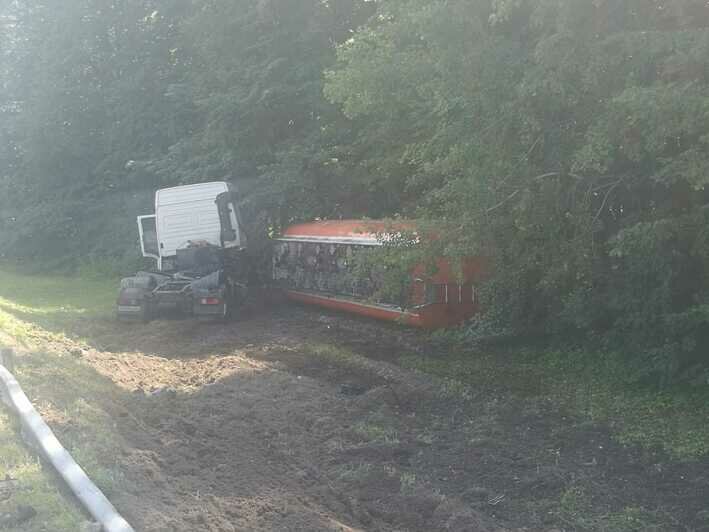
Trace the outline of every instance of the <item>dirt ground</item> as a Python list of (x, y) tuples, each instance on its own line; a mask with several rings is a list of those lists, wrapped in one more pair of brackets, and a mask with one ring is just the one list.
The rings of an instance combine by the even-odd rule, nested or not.
[[(110, 497), (138, 531), (356, 530), (479, 531), (645, 530), (642, 515), (651, 514), (666, 525), (653, 530), (709, 530), (704, 521), (709, 504), (708, 464), (674, 464), (657, 455), (615, 445), (604, 428), (564, 417), (558, 406), (511, 400), (503, 394), (456, 394), (436, 379), (398, 367), (395, 362), (404, 353), (426, 350), (426, 337), (415, 331), (292, 307), (275, 312), (257, 312), (226, 325), (184, 320), (158, 320), (151, 324), (79, 321), (76, 334), (91, 338), (88, 346), (54, 346), (68, 349), (113, 382), (117, 390), (102, 406), (110, 413), (122, 438), (119, 462), (128, 488)], [(605, 519), (576, 519), (585, 512)]]

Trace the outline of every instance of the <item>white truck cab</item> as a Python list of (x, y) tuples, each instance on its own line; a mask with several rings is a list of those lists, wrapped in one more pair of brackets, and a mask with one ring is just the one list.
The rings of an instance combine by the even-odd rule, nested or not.
[(139, 272), (133, 276), (122, 279), (117, 302), (117, 313), (119, 318), (137, 317), (148, 320), (161, 310), (173, 309), (202, 318), (218, 318), (228, 316), (245, 298), (249, 268), (246, 253), (246, 237), (242, 227), (236, 201), (236, 193), (227, 182), (210, 182), (159, 189), (155, 195), (155, 213), (137, 217), (142, 255), (157, 260), (156, 271)]
[(240, 225), (238, 211), (230, 195), (231, 191), (227, 182), (210, 182), (159, 189), (155, 195), (155, 214), (141, 216), (137, 218), (142, 252), (143, 256), (156, 259), (158, 271), (162, 271), (167, 264), (171, 265), (178, 249), (183, 248), (196, 241), (225, 248), (245, 247), (246, 243)]

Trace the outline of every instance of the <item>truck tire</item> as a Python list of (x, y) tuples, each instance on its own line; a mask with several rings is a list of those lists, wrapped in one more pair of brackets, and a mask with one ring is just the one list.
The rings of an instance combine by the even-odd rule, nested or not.
[(228, 297), (225, 301), (225, 307), (224, 312), (222, 317), (222, 321), (226, 322), (231, 321), (236, 318), (237, 311), (235, 302), (232, 297)]
[(140, 320), (145, 323), (152, 321), (154, 314), (153, 303), (146, 299), (141, 302)]
[(237, 284), (233, 284), (229, 286), (229, 292), (226, 301), (227, 306), (225, 314), (225, 320), (231, 321), (238, 318), (245, 304), (247, 296), (247, 290), (245, 286)]
[(150, 309), (150, 305), (147, 301), (143, 300), (143, 301), (140, 305), (140, 320), (144, 323), (148, 323), (152, 318), (152, 313)]

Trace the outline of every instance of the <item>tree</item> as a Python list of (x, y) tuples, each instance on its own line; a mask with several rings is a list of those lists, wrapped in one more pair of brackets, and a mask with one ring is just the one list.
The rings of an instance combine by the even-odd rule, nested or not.
[(172, 80), (180, 76), (180, 65), (173, 56), (175, 34), (173, 16), (179, 16), (184, 6), (174, 2), (164, 12), (156, 2), (136, 1), (120, 3), (95, 0), (64, 5), (27, 0), (13, 3), (7, 10), (13, 21), (12, 53), (5, 57), (10, 75), (6, 89), (13, 97), (12, 115), (5, 125), (3, 144), (12, 146), (16, 156), (9, 177), (5, 223), (10, 225), (2, 232), (3, 248), (19, 256), (64, 261), (89, 253), (119, 255), (134, 241), (134, 222), (124, 214), (147, 200), (133, 200), (141, 190), (155, 185), (149, 174), (125, 171), (128, 161), (149, 157), (166, 149), (174, 139), (174, 116), (181, 112), (164, 95)]
[(641, 365), (663, 375), (695, 363), (702, 356), (701, 343), (706, 334), (707, 265), (705, 251), (707, 154), (708, 8), (703, 2), (592, 2), (543, 0), (486, 2), (471, 0), (398, 0), (379, 4), (377, 17), (338, 50), (339, 64), (327, 74), (326, 94), (363, 127), (362, 136), (375, 142), (389, 137), (377, 162), (417, 200), (419, 215), (447, 219), (460, 229), (447, 237), (450, 254), (483, 253), (493, 258), (495, 275), (487, 285), (487, 317), (503, 329), (536, 333), (559, 332), (602, 334), (625, 339), (635, 352), (650, 353), (654, 363)]

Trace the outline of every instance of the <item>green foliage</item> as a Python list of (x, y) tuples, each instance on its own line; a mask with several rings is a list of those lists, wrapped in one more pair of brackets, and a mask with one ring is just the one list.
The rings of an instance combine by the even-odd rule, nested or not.
[(358, 279), (364, 279), (372, 288), (371, 292), (374, 300), (393, 304), (404, 309), (410, 306), (409, 297), (413, 281), (411, 273), (417, 265), (430, 260), (431, 252), (421, 245), (419, 236), (415, 232), (396, 230), (393, 224), (385, 234), (379, 235), (381, 246), (362, 250), (353, 257), (353, 274)]
[(5, 515), (12, 515), (20, 505), (31, 506), (38, 514), (22, 526), (22, 530), (28, 532), (37, 532), (50, 528), (57, 531), (68, 532), (78, 530), (85, 519), (80, 510), (67, 498), (62, 496), (56, 488), (55, 479), (49, 471), (44, 470), (39, 459), (28, 451), (20, 436), (20, 427), (3, 409), (0, 413), (0, 461), (0, 473), (3, 479), (14, 479), (17, 485), (0, 502), (0, 510)]
[(29, 275), (25, 272), (12, 271), (8, 265), (3, 264), (3, 269), (0, 273), (0, 330), (30, 343), (35, 341), (37, 337), (41, 338), (48, 333), (29, 323), (31, 322), (51, 330), (64, 330), (83, 316), (90, 315), (113, 316), (117, 285), (116, 279), (112, 277), (104, 277), (97, 279), (90, 277), (65, 277)]
[(274, 226), (344, 209), (352, 189), (332, 147), (333, 139), (350, 134), (336, 127), (340, 114), (322, 95), (321, 71), (334, 60), (334, 45), (365, 20), (372, 9), (370, 2), (346, 0), (323, 2), (315, 0), (294, 3), (248, 0), (195, 3), (190, 1), (132, 0), (119, 4), (95, 0), (65, 6), (31, 0), (3, 4), (0, 13), (8, 22), (1, 37), (0, 71), (7, 74), (0, 89), (0, 188), (0, 246), (3, 256), (28, 258), (45, 270), (71, 270), (87, 256), (106, 257), (122, 263), (127, 255), (136, 256), (135, 216), (149, 210), (155, 188), (193, 182), (227, 179), (238, 183), (244, 195), (243, 211), (256, 241), (269, 225)]
[(643, 508), (635, 507), (626, 507), (619, 511), (604, 515), (594, 515), (593, 501), (581, 485), (572, 485), (563, 492), (559, 502), (559, 513), (561, 518), (576, 529), (585, 530), (605, 530), (617, 532), (626, 532), (657, 531), (665, 529), (666, 516), (660, 516)]
[(461, 343), (450, 342), (442, 355), (408, 355), (400, 361), (404, 366), (444, 378), (444, 391), (468, 400), (472, 393), (484, 396), (504, 391), (506, 396), (516, 397), (528, 402), (539, 401), (548, 406), (549, 402), (560, 406), (565, 413), (608, 425), (617, 441), (624, 444), (640, 446), (650, 450), (661, 449), (675, 459), (691, 461), (709, 454), (709, 429), (703, 421), (709, 413), (709, 389), (706, 385), (709, 373), (693, 376), (702, 386), (673, 385), (660, 392), (637, 384), (635, 375), (629, 369), (626, 353), (576, 349), (566, 346), (558, 349), (538, 348), (503, 348), (466, 351)]
[(703, 386), (691, 387), (676, 385), (659, 392), (638, 385), (636, 374), (628, 364), (626, 354), (617, 352), (594, 352), (564, 349), (548, 352), (538, 361), (542, 369), (549, 372), (544, 378), (548, 386), (556, 390), (563, 404), (570, 405), (578, 412), (595, 420), (610, 423), (616, 432), (618, 440), (623, 443), (640, 445), (650, 448), (661, 447), (674, 457), (685, 460), (709, 454), (708, 440), (700, 419), (706, 415), (707, 395), (707, 374), (694, 375), (695, 383)]
[[(445, 251), (456, 256), (483, 254), (491, 258), (493, 274), (481, 291), (486, 313), (471, 326), (470, 338), (499, 334), (563, 334), (600, 339), (626, 352), (635, 379), (664, 384), (709, 365), (706, 355), (707, 251), (706, 239), (707, 119), (709, 11), (701, 2), (596, 2), (543, 0), (486, 2), (467, 0), (440, 1), (395, 0), (378, 5), (378, 16), (338, 49), (338, 66), (326, 73), (325, 94), (358, 123), (372, 143), (371, 156), (402, 189), (402, 202), (412, 193), (418, 217), (449, 220), (459, 229), (446, 235)], [(382, 138), (387, 138), (385, 150), (378, 150)]]
[[(469, 340), (505, 334), (566, 335), (602, 342), (624, 354), (636, 380), (665, 386), (708, 368), (709, 251), (706, 189), (709, 170), (709, 8), (704, 0), (414, 0), (192, 1), (132, 0), (118, 4), (99, 0), (64, 5), (24, 0), (3, 4), (0, 64), (0, 254), (46, 269), (68, 270), (87, 263), (128, 268), (136, 250), (134, 216), (150, 209), (152, 190), (161, 186), (220, 179), (236, 181), (242, 193), (244, 214), (257, 255), (267, 255), (266, 233), (298, 220), (360, 216), (444, 221), (446, 228), (439, 245), (426, 247), (428, 257), (485, 255), (490, 261), (491, 277), (480, 292), (486, 313), (469, 328)], [(414, 252), (408, 247), (383, 249), (377, 258), (382, 298), (400, 295)]]

